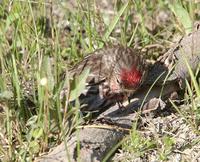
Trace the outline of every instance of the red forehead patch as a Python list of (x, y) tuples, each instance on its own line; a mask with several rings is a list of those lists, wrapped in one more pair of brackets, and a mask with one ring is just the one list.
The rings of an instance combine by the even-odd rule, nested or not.
[(130, 87), (134, 87), (138, 85), (140, 83), (142, 75), (140, 71), (138, 70), (137, 69), (134, 65), (130, 70), (124, 69), (122, 69), (121, 74), (121, 80), (124, 86)]

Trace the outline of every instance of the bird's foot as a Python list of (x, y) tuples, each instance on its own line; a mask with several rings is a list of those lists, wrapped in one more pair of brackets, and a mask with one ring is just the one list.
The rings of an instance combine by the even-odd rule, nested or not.
[(121, 102), (117, 102), (118, 106), (121, 111), (125, 111), (126, 109), (126, 105), (125, 105)]

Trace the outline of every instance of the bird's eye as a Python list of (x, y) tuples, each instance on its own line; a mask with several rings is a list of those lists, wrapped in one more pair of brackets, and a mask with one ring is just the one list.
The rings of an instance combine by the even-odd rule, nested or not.
[(118, 79), (116, 79), (118, 84), (121, 84), (120, 80)]

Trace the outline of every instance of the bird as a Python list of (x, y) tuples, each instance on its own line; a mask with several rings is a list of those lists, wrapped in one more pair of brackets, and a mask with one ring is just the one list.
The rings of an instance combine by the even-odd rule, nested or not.
[(147, 74), (147, 64), (140, 51), (136, 49), (130, 47), (126, 47), (121, 45), (114, 45), (112, 46), (106, 46), (93, 52), (89, 54), (85, 57), (73, 67), (69, 71), (69, 73), (72, 78), (81, 75), (85, 69), (89, 68), (90, 70), (89, 74), (86, 80), (86, 88), (83, 93), (79, 97), (81, 105), (85, 105), (83, 109), (87, 111), (97, 111), (102, 110), (110, 105), (115, 104), (113, 103), (117, 103), (121, 109), (123, 106), (122, 102), (128, 98), (130, 94), (132, 94), (136, 92), (143, 82)]

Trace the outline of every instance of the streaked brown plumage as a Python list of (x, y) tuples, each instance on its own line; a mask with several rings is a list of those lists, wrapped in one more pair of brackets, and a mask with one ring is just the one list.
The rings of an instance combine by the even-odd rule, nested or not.
[(98, 50), (91, 54), (87, 56), (70, 70), (70, 74), (74, 76), (79, 75), (83, 72), (85, 68), (90, 68), (90, 73), (87, 79), (87, 89), (80, 97), (81, 104), (86, 104), (87, 110), (96, 110), (100, 108), (103, 108), (113, 103), (120, 102), (125, 98), (129, 96), (129, 94), (134, 93), (140, 86), (146, 75), (146, 64), (144, 59), (140, 55), (139, 51), (134, 49), (121, 46), (114, 46), (110, 47), (106, 47)]

